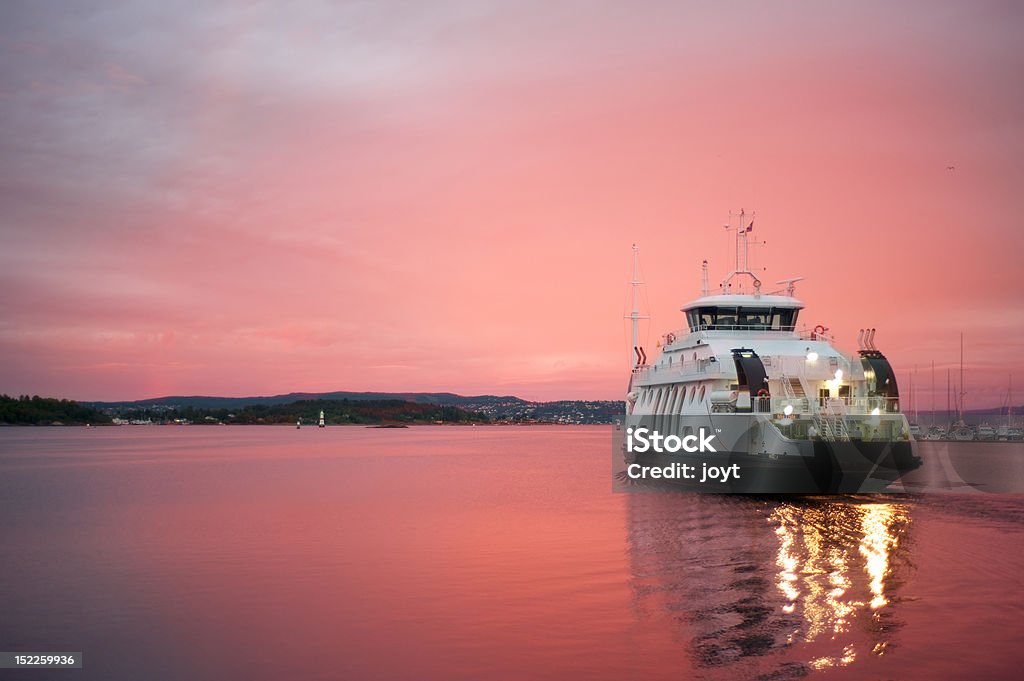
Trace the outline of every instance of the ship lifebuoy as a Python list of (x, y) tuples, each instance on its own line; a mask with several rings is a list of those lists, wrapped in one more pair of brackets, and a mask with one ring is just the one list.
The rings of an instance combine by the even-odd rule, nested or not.
[(758, 390), (757, 397), (769, 397), (770, 395), (768, 391), (768, 390), (761, 388), (763, 389)]
[(816, 339), (818, 336), (823, 335), (826, 329), (823, 325), (817, 325), (814, 329), (812, 335), (812, 339)]
[(669, 332), (666, 336), (666, 344), (670, 344), (674, 342), (676, 338), (674, 334)]

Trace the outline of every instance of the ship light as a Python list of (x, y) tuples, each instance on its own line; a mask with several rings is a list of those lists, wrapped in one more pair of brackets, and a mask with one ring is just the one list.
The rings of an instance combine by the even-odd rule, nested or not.
[(876, 428), (880, 425), (880, 410), (878, 406), (872, 409), (868, 423), (871, 427)]
[(783, 412), (786, 417), (788, 417), (792, 415), (794, 410), (793, 406), (789, 404), (788, 404), (784, 406)]
[(843, 376), (843, 372), (841, 369), (837, 369), (834, 375), (835, 379), (837, 383), (841, 381)]
[(806, 356), (806, 360), (809, 362), (813, 362), (817, 361), (818, 357), (818, 353), (808, 350)]

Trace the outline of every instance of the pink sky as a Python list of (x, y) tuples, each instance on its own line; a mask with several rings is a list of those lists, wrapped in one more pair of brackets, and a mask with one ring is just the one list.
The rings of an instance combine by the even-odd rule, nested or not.
[(639, 242), (652, 322), (649, 341), (683, 323), (678, 307), (698, 294), (700, 261), (707, 256), (717, 280), (729, 265), (723, 224), (730, 209), (755, 210), (766, 282), (799, 275), (805, 322), (830, 326), (844, 350), (854, 350), (857, 329), (868, 324), (905, 383), (916, 364), (921, 408), (930, 408), (931, 361), (937, 365), (937, 405), (945, 407), (945, 371), (959, 362), (959, 332), (965, 331), (968, 408), (1002, 404), (1010, 371), (1024, 394), (1024, 317), (1020, 295), (1024, 233), (1016, 203), (1024, 181), (1023, 10), (1007, 3), (724, 3), (695, 8), (678, 3), (481, 3), (466, 0), (431, 3), (381, 2), (274, 9), (260, 4), (184, 9), (154, 2), (74, 11), (33, 3), (0, 7), (0, 391), (95, 399), (130, 399), (172, 394), (242, 395), (324, 390), (437, 391), (510, 394), (536, 399), (622, 397), (630, 345), (624, 323), (631, 243)]

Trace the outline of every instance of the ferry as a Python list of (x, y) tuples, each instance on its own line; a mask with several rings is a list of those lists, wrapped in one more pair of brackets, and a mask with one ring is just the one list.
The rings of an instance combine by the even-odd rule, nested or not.
[[(875, 328), (860, 330), (857, 355), (841, 353), (825, 325), (797, 327), (804, 305), (794, 294), (799, 277), (779, 281), (782, 290), (765, 293), (762, 282), (749, 267), (748, 245), (753, 226), (741, 211), (739, 227), (735, 227), (736, 252), (735, 269), (724, 278), (716, 291), (709, 290), (707, 260), (703, 262), (701, 296), (681, 307), (687, 327), (661, 336), (658, 353), (651, 363), (639, 342), (638, 321), (649, 318), (638, 310), (638, 247), (633, 245), (632, 311), (626, 318), (632, 322), (632, 367), (625, 403), (624, 453), (629, 477), (667, 477), (668, 481), (692, 487), (701, 473), (689, 479), (678, 473), (682, 463), (694, 470), (728, 467), (735, 473), (723, 482), (699, 484), (700, 491), (813, 494), (883, 490), (922, 462), (914, 453), (910, 424), (900, 409), (900, 397), (895, 372), (884, 354), (874, 346)], [(710, 438), (711, 445), (704, 451), (638, 449), (627, 444), (640, 429), (695, 442)], [(645, 469), (660, 469), (662, 476)]]

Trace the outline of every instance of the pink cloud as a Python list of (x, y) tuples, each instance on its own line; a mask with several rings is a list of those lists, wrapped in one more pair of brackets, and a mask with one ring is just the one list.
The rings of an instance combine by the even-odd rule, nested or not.
[[(113, 30), (96, 37), (56, 22), (40, 38), (35, 49), (10, 53), (39, 83), (109, 82), (116, 87), (74, 98), (4, 72), (7, 155), (0, 170), (6, 215), (0, 259), (0, 391), (46, 393), (88, 399), (145, 397), (160, 393), (246, 394), (325, 389), (511, 392), (534, 398), (621, 396), (628, 348), (622, 328), (630, 243), (640, 242), (652, 322), (650, 338), (682, 324), (679, 306), (697, 293), (700, 261), (707, 256), (717, 277), (727, 266), (728, 246), (720, 226), (730, 208), (756, 209), (767, 281), (800, 274), (806, 321), (830, 325), (849, 351), (860, 326), (878, 326), (879, 342), (903, 373), (955, 361), (960, 330), (967, 332), (977, 404), (999, 404), (1009, 371), (1024, 375), (1014, 338), (1024, 332), (1017, 261), (1024, 238), (1011, 219), (1020, 182), (1022, 96), (1007, 86), (1022, 66), (1016, 38), (994, 10), (920, 13), (884, 8), (764, 16), (767, 28), (740, 41), (731, 15), (652, 6), (625, 16), (611, 7), (579, 25), (545, 23), (526, 10), (490, 13), (453, 4), (437, 14), (400, 19), (388, 14), (350, 17), (333, 33), (332, 15), (290, 19), (285, 39), (268, 30), (270, 17), (209, 15), (207, 24), (168, 18), (168, 36), (193, 39), (200, 49), (182, 54)], [(151, 29), (154, 16), (124, 15), (124, 23)]]

